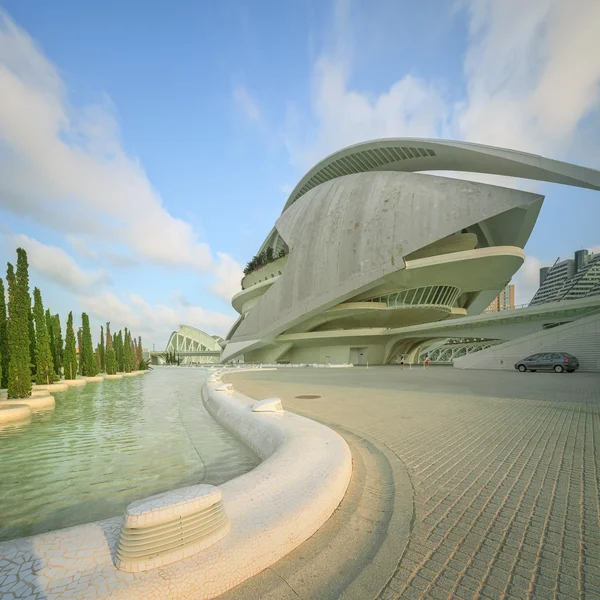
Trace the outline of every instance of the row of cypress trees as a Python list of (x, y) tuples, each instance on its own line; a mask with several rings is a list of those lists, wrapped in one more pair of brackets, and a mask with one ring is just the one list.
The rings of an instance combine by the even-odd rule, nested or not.
[(169, 365), (175, 365), (179, 366), (181, 363), (181, 359), (179, 354), (174, 351), (169, 351), (171, 352), (167, 352), (166, 359), (166, 364)]
[(77, 330), (77, 342), (74, 328), (72, 311), (68, 316), (64, 346), (59, 315), (52, 315), (49, 309), (45, 310), (40, 290), (36, 287), (33, 291), (33, 309), (30, 296), (27, 254), (24, 249), (18, 247), (16, 271), (11, 263), (7, 263), (8, 306), (6, 302), (6, 290), (3, 281), (0, 277), (0, 388), (8, 388), (8, 398), (23, 398), (31, 395), (32, 381), (38, 384), (49, 384), (63, 376), (67, 379), (74, 379), (79, 374), (85, 376), (95, 376), (101, 371), (111, 375), (119, 371), (129, 372), (148, 367), (143, 360), (141, 336), (136, 341), (127, 329), (111, 338), (110, 323), (106, 324), (106, 347), (104, 340), (104, 328), (100, 330), (100, 343), (94, 351), (88, 314), (82, 312), (82, 327)]

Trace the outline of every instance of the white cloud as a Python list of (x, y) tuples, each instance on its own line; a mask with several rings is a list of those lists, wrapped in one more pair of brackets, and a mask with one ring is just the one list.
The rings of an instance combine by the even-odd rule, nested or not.
[[(310, 115), (303, 115), (293, 103), (288, 109), (285, 138), (292, 164), (305, 170), (328, 154), (345, 146), (372, 138), (401, 136), (428, 137), (448, 137), (558, 156), (564, 155), (581, 121), (597, 108), (600, 95), (600, 3), (595, 0), (542, 0), (524, 3), (520, 0), (466, 0), (460, 4), (466, 8), (469, 21), (468, 45), (464, 65), (466, 96), (463, 102), (453, 104), (446, 99), (445, 83), (431, 82), (407, 74), (390, 85), (388, 90), (376, 96), (353, 88), (350, 83), (352, 71), (351, 53), (348, 49), (357, 45), (350, 40), (336, 39), (331, 52), (322, 53), (314, 64)], [(346, 23), (347, 17), (341, 16), (333, 25), (334, 37), (352, 37), (351, 28)], [(340, 0), (335, 15), (346, 14), (347, 2)]]
[(90, 260), (94, 261), (98, 259), (98, 252), (94, 249), (89, 246), (84, 240), (77, 236), (73, 235), (69, 235), (65, 237), (71, 246), (80, 257)]
[(37, 221), (44, 226), (70, 235), (71, 244), (82, 257), (91, 258), (96, 251), (99, 261), (111, 262), (111, 248), (117, 245), (129, 250), (129, 259), (174, 268), (186, 268), (209, 273), (218, 269), (223, 261), (222, 257), (215, 258), (209, 246), (202, 241), (189, 223), (170, 214), (157, 191), (152, 186), (139, 162), (126, 154), (119, 140), (119, 130), (110, 101), (106, 97), (97, 105), (76, 109), (69, 103), (66, 88), (57, 70), (26, 33), (0, 11), (0, 186), (1, 208)]
[[(210, 334), (225, 335), (235, 320), (233, 316), (205, 309), (189, 301), (181, 291), (175, 290), (169, 295), (168, 304), (159, 303), (151, 304), (136, 293), (117, 294), (112, 288), (112, 282), (103, 269), (84, 269), (62, 248), (44, 244), (23, 234), (8, 234), (5, 239), (10, 247), (22, 247), (26, 250), (31, 271), (50, 281), (61, 286), (73, 295), (66, 298), (63, 306), (51, 306), (51, 310), (65, 314), (64, 307), (67, 303), (77, 319), (80, 315), (79, 311), (87, 312), (93, 320), (93, 337), (96, 342), (99, 327), (109, 321), (115, 331), (124, 327), (131, 329), (137, 335), (141, 335), (147, 342), (166, 343), (169, 334), (181, 324), (187, 324), (203, 330)], [(228, 300), (240, 286), (241, 267), (226, 254), (220, 254), (218, 260), (220, 276), (214, 284), (215, 294)], [(44, 288), (38, 283), (31, 283), (37, 287)]]
[(350, 69), (346, 61), (323, 56), (317, 62), (314, 69), (314, 89), (312, 106), (318, 130), (312, 139), (302, 140), (298, 134), (305, 129), (295, 113), (293, 117), (289, 117), (297, 131), (288, 131), (287, 144), (293, 164), (304, 169), (314, 164), (326, 155), (342, 147), (368, 139), (404, 135), (423, 137), (433, 137), (446, 128), (447, 112), (442, 96), (435, 87), (409, 74), (392, 85), (387, 92), (375, 97), (349, 88)]
[(243, 276), (243, 270), (241, 265), (227, 254), (218, 252), (218, 258), (215, 276), (216, 280), (209, 288), (215, 295), (229, 302), (234, 294), (241, 290), (241, 280)]
[(594, 0), (542, 0), (526, 3), (516, 0), (474, 0), (469, 3), (470, 25), (470, 43), (465, 62), (465, 72), (468, 83), (467, 102), (458, 114), (459, 132), (471, 141), (513, 147), (530, 152), (563, 153), (582, 118), (597, 107), (600, 91), (600, 3)]
[(110, 282), (110, 277), (103, 269), (91, 270), (85, 270), (79, 267), (74, 259), (62, 249), (55, 246), (46, 245), (23, 234), (13, 235), (11, 240), (14, 247), (22, 247), (27, 251), (28, 261), (31, 267), (44, 278), (59, 284), (72, 291), (93, 288)]
[(197, 306), (175, 302), (171, 305), (157, 304), (152, 304), (134, 293), (124, 297), (120, 297), (110, 291), (105, 290), (101, 293), (92, 295), (80, 294), (77, 298), (84, 309), (88, 311), (97, 326), (107, 321), (111, 321), (111, 330), (116, 331), (124, 327), (129, 327), (135, 336), (141, 335), (146, 344), (156, 343), (159, 350), (165, 347), (171, 332), (177, 329), (182, 324), (194, 326), (208, 333), (224, 336), (234, 322), (234, 317), (213, 311), (209, 311)]
[(253, 96), (244, 85), (237, 85), (233, 91), (233, 97), (236, 104), (248, 120), (258, 123), (261, 119), (261, 113), (257, 103)]

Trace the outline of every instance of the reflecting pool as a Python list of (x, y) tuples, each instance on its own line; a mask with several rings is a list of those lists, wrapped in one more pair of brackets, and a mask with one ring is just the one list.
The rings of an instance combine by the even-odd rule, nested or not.
[(219, 484), (248, 471), (258, 464), (258, 457), (210, 417), (201, 400), (201, 387), (209, 372), (198, 368), (159, 367), (149, 374), (85, 385), (55, 394), (56, 406), (54, 410), (36, 412), (28, 425), (0, 428), (0, 541), (121, 515), (130, 502), (161, 492), (198, 483)]

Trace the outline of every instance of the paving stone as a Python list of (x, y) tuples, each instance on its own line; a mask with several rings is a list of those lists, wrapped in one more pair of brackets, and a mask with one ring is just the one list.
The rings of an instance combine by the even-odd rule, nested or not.
[[(533, 373), (530, 379), (511, 372), (464, 372), (446, 368), (396, 371), (393, 367), (343, 370), (299, 370), (242, 375), (244, 382), (258, 390), (268, 382), (270, 395), (279, 395), (286, 407), (337, 424), (388, 445), (407, 469), (414, 487), (415, 524), (406, 556), (399, 567), (410, 572), (417, 566), (423, 567), (401, 598), (421, 597), (424, 582), (441, 572), (427, 593), (431, 598), (447, 598), (452, 589), (455, 598), (473, 598), (473, 591), (483, 584), (481, 597), (527, 598), (532, 575), (536, 573), (534, 598), (581, 598), (580, 589), (590, 598), (598, 586), (595, 570), (600, 560), (600, 531), (598, 527), (598, 472), (600, 468), (600, 375), (579, 373), (573, 378)], [(309, 387), (322, 396), (318, 401), (304, 402), (293, 397)]]

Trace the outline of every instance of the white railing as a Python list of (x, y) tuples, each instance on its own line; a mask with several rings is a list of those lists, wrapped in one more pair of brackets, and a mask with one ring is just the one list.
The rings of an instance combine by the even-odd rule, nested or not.
[(389, 309), (405, 308), (412, 307), (442, 307), (451, 309), (454, 305), (461, 292), (460, 288), (453, 286), (426, 286), (391, 293), (381, 296), (370, 298), (366, 301), (385, 303)]

